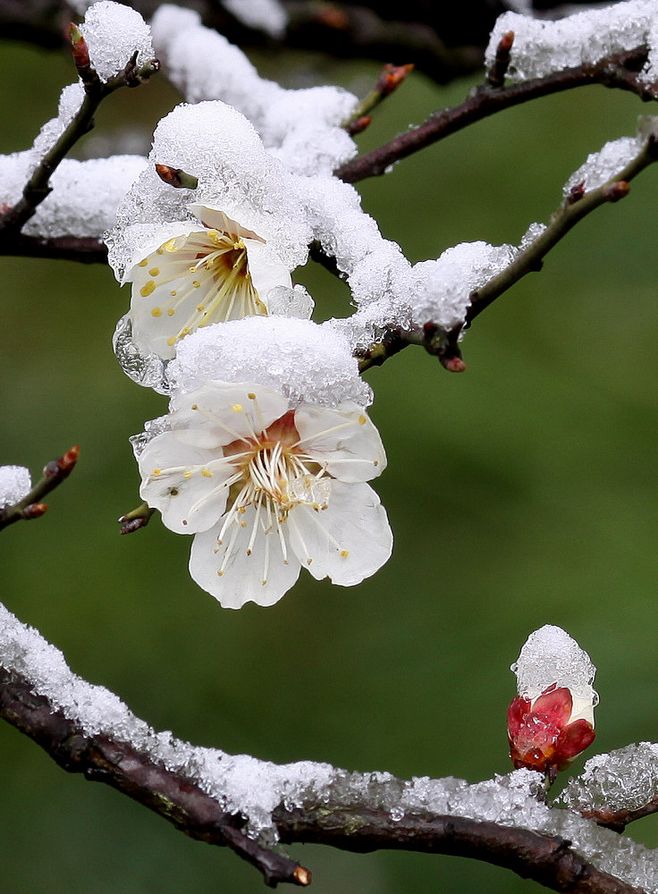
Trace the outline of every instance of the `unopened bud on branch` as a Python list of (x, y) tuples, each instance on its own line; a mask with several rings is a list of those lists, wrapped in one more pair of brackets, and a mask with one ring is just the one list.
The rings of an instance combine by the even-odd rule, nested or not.
[(188, 173), (181, 169), (162, 164), (156, 164), (155, 167), (156, 172), (162, 181), (171, 186), (178, 189), (183, 188), (192, 189), (196, 189), (198, 185), (198, 178)]
[(73, 60), (79, 72), (82, 69), (88, 69), (90, 65), (89, 48), (81, 32), (75, 23), (69, 24), (69, 37), (71, 45)]

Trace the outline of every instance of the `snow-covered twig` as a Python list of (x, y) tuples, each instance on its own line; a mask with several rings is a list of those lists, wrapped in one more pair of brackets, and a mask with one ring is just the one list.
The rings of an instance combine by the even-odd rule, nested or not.
[(272, 848), (272, 843), (315, 842), (353, 851), (392, 849), (468, 856), (503, 866), (555, 890), (583, 894), (635, 894), (658, 891), (658, 872), (654, 852), (578, 816), (573, 810), (547, 807), (538, 797), (542, 776), (526, 770), (471, 786), (457, 779), (436, 780), (421, 778), (405, 781), (386, 773), (351, 773), (323, 764), (304, 762), (282, 766), (190, 745), (151, 729), (106, 689), (89, 684), (72, 674), (60, 653), (0, 605), (0, 715), (39, 744), (67, 771), (83, 773), (90, 781), (102, 781), (153, 810), (194, 839), (229, 847), (260, 870), (269, 885), (284, 882), (309, 885), (311, 872)]
[(39, 160), (24, 187), (21, 199), (0, 217), (0, 247), (5, 241), (9, 248), (13, 246), (20, 247), (20, 242), (16, 238), (27, 221), (31, 219), (39, 205), (46, 199), (52, 189), (50, 180), (59, 165), (79, 139), (93, 128), (95, 114), (102, 100), (121, 87), (135, 87), (147, 80), (159, 69), (158, 59), (152, 58), (140, 63), (137, 49), (122, 70), (110, 77), (102, 78), (90, 64), (89, 53), (84, 38), (78, 29), (72, 26), (72, 44), (73, 56), (84, 92), (81, 104), (58, 136)]
[(72, 472), (77, 462), (79, 455), (79, 446), (74, 446), (60, 457), (47, 463), (43, 470), (42, 478), (20, 499), (12, 504), (0, 509), (0, 530), (20, 520), (30, 520), (44, 514), (47, 510), (47, 505), (42, 502), (44, 497), (62, 483)]
[(553, 215), (547, 227), (519, 253), (511, 264), (471, 296), (471, 305), (467, 313), (467, 325), (494, 301), (528, 273), (540, 270), (545, 256), (577, 223), (601, 205), (618, 201), (628, 195), (630, 181), (658, 159), (658, 124), (653, 123), (639, 150), (615, 175), (595, 188), (586, 189), (585, 182), (574, 183), (561, 206)]

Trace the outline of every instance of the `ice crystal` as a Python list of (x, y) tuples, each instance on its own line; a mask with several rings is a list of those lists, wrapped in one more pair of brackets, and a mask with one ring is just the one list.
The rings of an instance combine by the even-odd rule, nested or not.
[(88, 7), (84, 22), (79, 28), (89, 48), (91, 65), (104, 83), (123, 70), (131, 59), (135, 56), (137, 67), (143, 65), (155, 57), (149, 28), (139, 13), (125, 5), (106, 0), (102, 0)]

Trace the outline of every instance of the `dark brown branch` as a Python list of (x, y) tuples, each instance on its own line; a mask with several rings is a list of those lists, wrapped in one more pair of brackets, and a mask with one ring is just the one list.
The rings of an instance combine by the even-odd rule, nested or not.
[[(420, 70), (440, 84), (479, 70), (487, 38), (497, 15), (505, 10), (502, 3), (480, 0), (439, 8), (427, 3), (409, 3), (386, 10), (380, 2), (341, 0), (319, 3), (315, 0), (282, 0), (289, 19), (284, 34), (277, 38), (246, 26), (215, 0), (182, 1), (179, 5), (193, 8), (201, 13), (205, 25), (216, 29), (232, 42), (242, 46), (266, 46), (269, 52), (283, 52), (291, 48), (315, 51), (340, 58), (371, 59), (384, 63), (410, 60)], [(4, 0), (0, 5), (0, 33), (6, 38), (26, 41), (50, 48), (63, 46), (64, 25), (75, 14), (70, 5), (63, 0)], [(149, 19), (160, 4), (159, 0), (133, 0), (127, 4)]]
[[(65, 771), (83, 773), (88, 780), (104, 782), (159, 814), (190, 837), (213, 844), (227, 846), (258, 868), (270, 886), (283, 881), (305, 886), (311, 882), (310, 872), (289, 858), (264, 847), (244, 835), (244, 818), (223, 811), (219, 803), (200, 789), (196, 783), (156, 763), (153, 758), (124, 743), (102, 735), (90, 736), (40, 695), (33, 694), (28, 680), (15, 670), (0, 668), (0, 716), (38, 743)], [(595, 868), (575, 852), (565, 840), (525, 830), (456, 816), (407, 815), (396, 822), (385, 809), (374, 809), (358, 803), (339, 807), (326, 804), (287, 809), (281, 804), (272, 816), (282, 842), (315, 842), (361, 853), (385, 848), (466, 856), (503, 866), (557, 891), (568, 891), (572, 894), (639, 894), (637, 889)]]
[(339, 168), (336, 173), (342, 180), (353, 183), (382, 174), (395, 163), (421, 150), (474, 123), (501, 111), (540, 97), (591, 84), (599, 84), (632, 92), (644, 100), (655, 100), (658, 96), (655, 86), (649, 86), (638, 78), (637, 74), (648, 57), (646, 47), (608, 57), (593, 65), (585, 65), (551, 74), (544, 77), (500, 87), (484, 84), (472, 92), (460, 105), (432, 114), (424, 123), (401, 134), (385, 144), (348, 162)]
[(41, 696), (35, 695), (26, 679), (16, 672), (0, 668), (0, 715), (36, 742), (66, 771), (84, 774), (88, 780), (104, 782), (164, 817), (190, 837), (213, 844), (226, 845), (261, 871), (267, 884), (274, 886), (280, 881), (303, 885), (310, 882), (310, 872), (293, 860), (264, 848), (241, 831), (245, 821), (240, 817), (222, 812), (218, 802), (182, 777), (163, 768), (127, 744), (102, 736), (90, 737)]
[(41, 516), (47, 511), (48, 507), (43, 501), (44, 497), (62, 483), (71, 473), (75, 467), (79, 456), (79, 446), (74, 446), (60, 457), (46, 464), (43, 470), (42, 478), (34, 485), (26, 496), (15, 504), (0, 510), (0, 530), (22, 520), (30, 520)]
[(429, 818), (408, 816), (395, 823), (383, 812), (360, 809), (357, 811), (324, 809), (275, 812), (275, 819), (282, 841), (326, 844), (357, 852), (370, 852), (381, 848), (443, 854), (479, 859), (512, 870), (522, 877), (529, 878), (551, 889), (576, 894), (615, 893), (639, 891), (598, 870), (570, 848), (570, 843), (558, 837), (544, 836), (528, 830), (503, 826), (490, 822), (454, 816), (437, 816)]
[(107, 249), (103, 242), (99, 239), (88, 237), (65, 236), (48, 238), (44, 237), (10, 233), (0, 235), (0, 255), (21, 257), (28, 257), (74, 261), (82, 263), (107, 263)]

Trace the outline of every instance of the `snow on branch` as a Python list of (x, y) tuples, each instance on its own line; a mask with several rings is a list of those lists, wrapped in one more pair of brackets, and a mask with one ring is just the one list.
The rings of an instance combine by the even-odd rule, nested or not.
[(61, 653), (0, 605), (0, 715), (43, 747), (66, 771), (84, 773), (91, 781), (102, 781), (155, 811), (193, 838), (229, 847), (260, 870), (268, 884), (283, 882), (310, 884), (310, 871), (272, 848), (278, 843), (315, 842), (350, 850), (400, 849), (467, 856), (505, 866), (548, 887), (583, 894), (633, 894), (658, 891), (658, 854), (582, 817), (570, 809), (551, 807), (542, 801), (543, 776), (526, 769), (473, 785), (454, 778), (401, 780), (386, 772), (356, 773), (309, 761), (278, 765), (245, 755), (233, 756), (214, 749), (196, 747), (175, 738), (170, 732), (155, 732), (107, 689), (89, 684), (70, 671)]
[[(10, 195), (3, 195), (3, 213), (0, 217), (0, 242), (7, 240), (10, 246), (54, 188), (51, 179), (71, 149), (94, 125), (94, 117), (102, 100), (121, 87), (137, 87), (160, 69), (151, 45), (149, 28), (137, 12), (108, 0), (103, 0), (91, 8), (81, 28), (70, 25), (71, 48), (79, 79), (62, 91), (57, 117), (44, 124), (30, 151), (0, 158), (0, 171)], [(65, 196), (63, 210), (53, 202), (43, 222), (46, 237), (99, 235), (107, 220), (96, 220), (82, 232), (73, 231), (62, 232), (61, 217), (69, 223), (72, 216), (85, 220), (85, 203), (94, 209), (107, 200), (110, 215), (120, 196), (106, 195), (108, 186), (97, 194), (92, 191), (99, 182), (117, 181), (110, 188), (114, 193), (127, 187), (126, 178), (135, 175), (140, 162), (131, 157), (82, 163), (69, 162), (60, 180), (59, 193)], [(24, 183), (20, 195), (12, 195), (18, 182)], [(92, 178), (82, 177), (85, 168), (92, 174)]]

